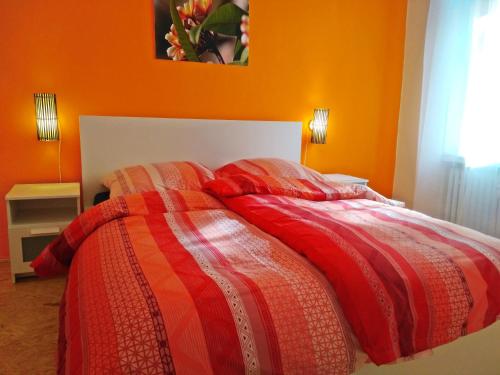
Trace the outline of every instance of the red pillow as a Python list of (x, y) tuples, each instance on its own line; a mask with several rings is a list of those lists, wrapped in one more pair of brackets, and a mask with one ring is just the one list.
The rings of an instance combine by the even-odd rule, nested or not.
[(266, 194), (291, 197), (314, 201), (324, 201), (358, 199), (366, 199), (396, 206), (401, 206), (397, 202), (386, 198), (366, 186), (354, 184), (350, 185), (340, 184), (329, 181), (313, 181), (309, 180), (270, 176), (243, 174), (220, 178), (207, 182), (204, 186), (204, 191), (219, 198), (229, 198), (252, 194)]
[(219, 178), (208, 182), (204, 186), (204, 191), (219, 198), (227, 198), (250, 194), (266, 194), (286, 196), (318, 201), (340, 199), (349, 199), (357, 196), (358, 192), (355, 186), (343, 185), (332, 182), (314, 181), (305, 179), (243, 174)]
[(318, 181), (325, 181), (325, 179), (319, 172), (297, 163), (283, 159), (273, 158), (259, 158), (255, 159), (243, 159), (225, 165), (214, 172), (216, 177), (226, 177), (236, 175), (244, 174), (259, 175), (289, 178), (313, 180)]

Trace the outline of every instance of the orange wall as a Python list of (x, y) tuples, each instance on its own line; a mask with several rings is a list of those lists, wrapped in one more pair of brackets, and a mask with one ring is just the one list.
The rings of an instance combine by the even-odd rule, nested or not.
[[(312, 167), (324, 172), (342, 172), (370, 178), (372, 187), (385, 194), (391, 194), (394, 169), (395, 148), (402, 70), (406, 0), (368, 0), (358, 1), (330, 0), (322, 2), (251, 0), (251, 45), (250, 66), (246, 68), (164, 61), (154, 59), (153, 1), (81, 0), (25, 0), (0, 2), (0, 159), (0, 197), (4, 195), (14, 183), (55, 181), (57, 177), (57, 145), (37, 142), (34, 120), (33, 93), (43, 91), (56, 92), (63, 137), (63, 180), (68, 181), (80, 180), (78, 114), (172, 117), (285, 120), (308, 121), (314, 107), (329, 107), (331, 111), (328, 145), (310, 145), (307, 162)], [(0, 258), (8, 256), (4, 199), (0, 203)]]

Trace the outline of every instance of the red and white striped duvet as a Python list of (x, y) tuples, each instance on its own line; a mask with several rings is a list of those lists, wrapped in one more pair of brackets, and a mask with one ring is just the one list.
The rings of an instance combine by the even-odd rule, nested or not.
[(327, 183), (255, 176), (239, 176), (209, 183), (211, 192), (227, 198), (223, 200), (228, 207), (263, 230), (278, 238), (307, 259), (325, 274), (334, 287), (343, 310), (364, 349), (376, 364), (388, 363), (449, 342), (494, 323), (500, 315), (500, 240), (405, 209), (390, 205), (366, 187), (354, 186), (342, 186)]
[(71, 264), (62, 312), (59, 372), (70, 374), (88, 373), (169, 374), (305, 373), (346, 374), (353, 371), (357, 363), (364, 359), (338, 304), (333, 289), (321, 273), (306, 260), (278, 241), (222, 207), (218, 201), (201, 192), (169, 192), (164, 193), (152, 192), (115, 198), (91, 209), (78, 218), (32, 265), (39, 274), (48, 275), (59, 272)]
[(36, 272), (44, 276), (62, 272), (71, 265), (62, 313), (59, 369), (61, 373), (182, 373), (205, 374), (264, 373), (348, 374), (366, 359), (356, 343), (378, 364), (390, 362), (448, 342), (492, 324), (500, 315), (500, 241), (473, 231), (390, 205), (390, 201), (366, 188), (340, 186), (319, 181), (274, 178), (269, 176), (232, 176), (208, 182), (205, 188), (218, 197), (234, 212), (225, 209), (219, 201), (201, 192), (150, 192), (114, 198), (86, 212), (71, 224), (33, 263)]

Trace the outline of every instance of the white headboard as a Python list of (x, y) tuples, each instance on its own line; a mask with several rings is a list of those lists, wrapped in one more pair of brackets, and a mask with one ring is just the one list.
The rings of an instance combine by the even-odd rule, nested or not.
[(109, 173), (124, 166), (153, 162), (180, 160), (198, 161), (210, 168), (216, 168), (228, 162), (243, 158), (268, 157), (277, 157), (300, 162), (302, 130), (302, 123), (296, 122), (247, 121), (149, 118), (94, 116), (80, 116), (80, 138), (84, 208), (90, 207), (96, 193), (105, 190), (101, 184), (102, 178)]

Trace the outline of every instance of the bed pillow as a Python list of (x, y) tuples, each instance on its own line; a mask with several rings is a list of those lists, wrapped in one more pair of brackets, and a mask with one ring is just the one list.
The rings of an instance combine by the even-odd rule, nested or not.
[(324, 181), (326, 180), (320, 173), (314, 170), (295, 162), (277, 158), (258, 158), (254, 159), (243, 159), (225, 165), (215, 171), (215, 177), (226, 177), (243, 174), (262, 175), (278, 177)]
[(201, 191), (204, 183), (213, 179), (214, 177), (213, 173), (201, 164), (193, 162), (165, 162), (163, 163), (155, 163), (132, 166), (123, 168), (115, 171), (105, 178), (103, 183), (110, 191), (110, 198), (118, 196), (155, 190), (190, 190)]

